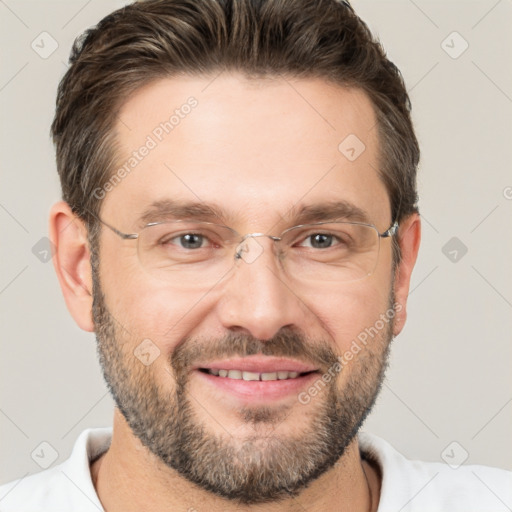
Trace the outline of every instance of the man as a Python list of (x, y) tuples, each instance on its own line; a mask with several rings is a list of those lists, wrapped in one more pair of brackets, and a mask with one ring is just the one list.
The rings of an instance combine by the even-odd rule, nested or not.
[[(409, 113), (409, 100), (400, 74), (347, 3), (325, 0), (222, 1), (152, 0), (129, 5), (105, 18), (74, 45), (70, 67), (60, 85), (52, 130), (64, 198), (51, 209), (50, 234), (56, 247), (55, 266), (68, 308), (81, 329), (95, 332), (103, 374), (116, 403), (113, 429), (90, 429), (80, 434), (70, 459), (61, 465), (0, 488), (2, 510), (107, 510), (270, 511), (507, 510), (512, 506), (511, 473), (482, 466), (465, 466), (456, 472), (445, 465), (407, 461), (380, 437), (357, 434), (380, 392), (392, 339), (404, 328), (410, 279), (421, 240), (415, 181), (419, 152)], [(492, 484), (492, 492), (475, 485), (475, 475)]]

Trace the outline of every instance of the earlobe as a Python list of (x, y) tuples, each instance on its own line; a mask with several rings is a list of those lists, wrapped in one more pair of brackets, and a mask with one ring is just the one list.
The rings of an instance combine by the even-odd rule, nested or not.
[(393, 334), (398, 335), (404, 327), (407, 316), (406, 308), (409, 291), (412, 272), (417, 259), (421, 237), (421, 222), (418, 214), (413, 214), (402, 221), (397, 235), (400, 246), (401, 254), (401, 260), (396, 271), (394, 284), (395, 302), (399, 305), (400, 309), (399, 313), (397, 308), (397, 313), (394, 325)]
[(66, 202), (60, 201), (51, 207), (49, 222), (50, 239), (55, 246), (55, 253), (53, 257), (54, 265), (64, 298), (69, 311), (79, 326), (83, 330), (91, 332), (95, 330), (92, 318), (92, 276), (89, 247), (87, 239), (87, 229), (83, 221), (76, 216)]

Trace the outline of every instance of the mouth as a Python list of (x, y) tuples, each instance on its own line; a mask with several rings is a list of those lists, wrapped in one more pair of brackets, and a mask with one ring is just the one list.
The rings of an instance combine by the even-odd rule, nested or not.
[(220, 391), (223, 397), (227, 396), (226, 392), (245, 403), (267, 403), (271, 401), (288, 397), (293, 394), (297, 394), (308, 384), (318, 377), (320, 373), (319, 369), (309, 364), (288, 359), (257, 356), (249, 356), (249, 357), (215, 361), (199, 365), (193, 370), (210, 389)]
[(293, 379), (314, 373), (316, 371), (301, 372), (280, 370), (282, 371), (266, 372), (253, 372), (234, 369), (199, 368), (198, 371), (223, 378), (248, 381), (272, 381)]

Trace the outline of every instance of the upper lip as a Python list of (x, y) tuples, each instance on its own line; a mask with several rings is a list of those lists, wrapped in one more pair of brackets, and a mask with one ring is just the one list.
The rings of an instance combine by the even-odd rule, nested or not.
[(265, 356), (250, 356), (246, 357), (230, 358), (222, 360), (216, 360), (196, 365), (194, 369), (213, 369), (238, 370), (257, 373), (270, 373), (280, 371), (285, 371), (302, 373), (314, 371), (318, 370), (318, 368), (309, 364), (299, 361), (291, 359)]

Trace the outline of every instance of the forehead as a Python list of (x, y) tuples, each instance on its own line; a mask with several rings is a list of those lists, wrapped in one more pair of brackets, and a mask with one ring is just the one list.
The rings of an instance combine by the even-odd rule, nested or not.
[(273, 223), (303, 206), (312, 206), (342, 200), (363, 209), (374, 222), (384, 225), (390, 220), (389, 202), (385, 188), (378, 174), (378, 139), (375, 114), (369, 98), (360, 90), (333, 85), (321, 79), (303, 79), (280, 77), (269, 79), (247, 79), (238, 74), (222, 73), (210, 76), (183, 76), (158, 80), (137, 91), (121, 108), (116, 126), (118, 144), (116, 173), (119, 179), (112, 179), (103, 206), (103, 216), (133, 225), (153, 203), (169, 199), (215, 205), (232, 217), (264, 228), (261, 223)]

